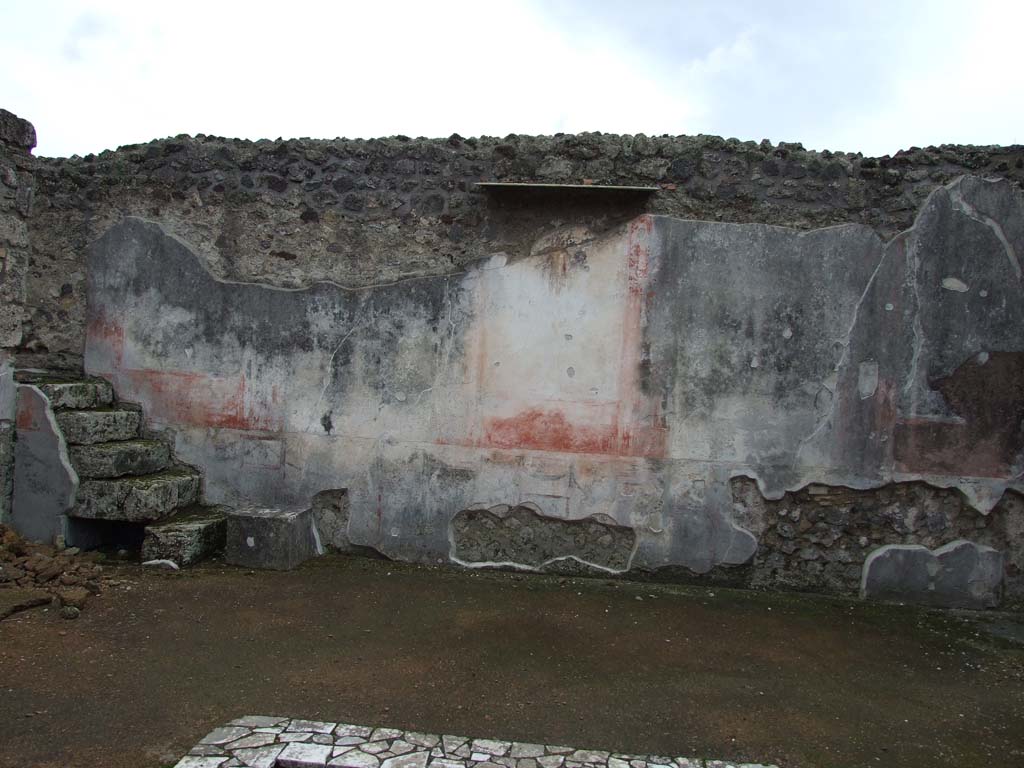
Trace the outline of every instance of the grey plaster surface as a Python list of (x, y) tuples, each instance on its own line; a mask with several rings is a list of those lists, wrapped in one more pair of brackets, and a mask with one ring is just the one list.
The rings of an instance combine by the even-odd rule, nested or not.
[(18, 385), (17, 439), (15, 449), (14, 493), (10, 523), (19, 534), (31, 540), (51, 542), (64, 533), (64, 516), (73, 506), (79, 486), (79, 480), (70, 462), (66, 446), (47, 398), (40, 389), (32, 385)]
[(957, 540), (932, 551), (917, 545), (888, 545), (872, 552), (864, 563), (861, 592), (862, 598), (916, 603), (940, 607), (981, 609), (995, 607), (1000, 603), (1004, 574), (1003, 555), (995, 549), (964, 540)]
[[(545, 234), (521, 259), (498, 253), (461, 273), (351, 290), (326, 282), (299, 291), (216, 279), (198, 254), (154, 223), (128, 218), (110, 228), (90, 249), (87, 370), (113, 380), (122, 398), (142, 404), (156, 427), (173, 428), (176, 452), (204, 471), (210, 500), (223, 503), (305, 507), (323, 489), (348, 489), (347, 541), (405, 559), (434, 562), (451, 557), (454, 517), (464, 510), (532, 503), (543, 518), (571, 522), (597, 513), (634, 532), (636, 544), (622, 569), (679, 566), (698, 573), (751, 562), (758, 538), (737, 519), (729, 482), (737, 476), (751, 477), (769, 500), (815, 483), (864, 489), (912, 479), (959, 489), (980, 512), (989, 512), (1007, 488), (1021, 489), (1021, 436), (1024, 309), (1019, 271), (1024, 203), (1011, 184), (968, 177), (933, 190), (911, 228), (885, 243), (867, 226), (847, 225), (805, 232), (757, 224), (731, 224), (642, 216), (602, 237), (573, 226)], [(533, 569), (525, 552), (513, 562)]]

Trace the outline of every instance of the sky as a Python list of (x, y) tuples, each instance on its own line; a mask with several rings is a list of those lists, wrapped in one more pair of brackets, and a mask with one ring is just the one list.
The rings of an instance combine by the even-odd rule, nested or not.
[(400, 0), (248, 2), (113, 0), (0, 0), (0, 106), (35, 123), (40, 156), (80, 155), (184, 133), (246, 138), (492, 135), (596, 131), (608, 133), (711, 134), (748, 140), (801, 142), (807, 148), (885, 155), (910, 147), (945, 143), (1024, 144), (1024, 76), (1017, 36), (1024, 27), (1023, 0), (813, 0), (536, 0), (404, 2)]

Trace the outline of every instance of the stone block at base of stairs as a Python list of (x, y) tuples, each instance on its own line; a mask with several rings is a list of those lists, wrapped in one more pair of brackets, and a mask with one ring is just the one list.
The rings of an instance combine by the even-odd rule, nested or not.
[(85, 480), (81, 482), (74, 506), (68, 516), (80, 518), (140, 522), (156, 521), (171, 516), (176, 510), (190, 505), (198, 500), (201, 486), (201, 474), (190, 468), (176, 467), (161, 472), (148, 475), (110, 479)]
[(59, 411), (54, 415), (67, 444), (91, 444), (105, 442), (130, 440), (138, 436), (141, 423), (141, 415), (139, 411), (123, 409), (109, 409), (105, 410), (81, 410)]
[(113, 442), (70, 446), (69, 453), (72, 465), (80, 479), (115, 478), (130, 475), (142, 475), (156, 473), (166, 468), (170, 461), (170, 447), (164, 442), (151, 440), (130, 440)]
[(227, 507), (194, 505), (181, 510), (165, 520), (146, 527), (142, 548), (142, 560), (170, 560), (182, 566), (190, 565), (223, 550), (225, 545)]
[(230, 511), (227, 518), (227, 535), (225, 558), (227, 562), (244, 567), (289, 570), (322, 551), (313, 526), (312, 511), (308, 509), (293, 509), (248, 507)]

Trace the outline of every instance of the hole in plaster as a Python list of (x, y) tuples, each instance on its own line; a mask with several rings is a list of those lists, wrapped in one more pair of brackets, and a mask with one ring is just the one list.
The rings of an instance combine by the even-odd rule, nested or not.
[(620, 525), (603, 514), (575, 520), (566, 520), (547, 516), (535, 508), (522, 505), (511, 507), (499, 505), (488, 509), (467, 509), (456, 514), (451, 523), (454, 558), (463, 563), (495, 566), (508, 565), (537, 569), (559, 560), (570, 557), (587, 564), (612, 571), (628, 570), (636, 538), (635, 532), (631, 527)]

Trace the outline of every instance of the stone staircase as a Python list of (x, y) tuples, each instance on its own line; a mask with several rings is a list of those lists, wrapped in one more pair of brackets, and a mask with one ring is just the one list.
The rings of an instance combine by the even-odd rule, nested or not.
[(67, 448), (68, 457), (79, 481), (73, 504), (65, 513), (72, 523), (68, 529), (80, 532), (75, 538), (88, 539), (89, 520), (144, 526), (143, 559), (174, 559), (180, 566), (200, 558), (223, 544), (224, 509), (202, 505), (202, 474), (196, 469), (177, 461), (167, 441), (145, 436), (143, 412), (138, 407), (118, 402), (110, 383), (98, 378), (63, 380), (48, 376), (18, 373), (18, 383), (34, 385), (46, 395)]

